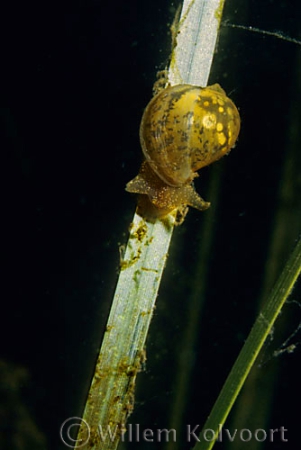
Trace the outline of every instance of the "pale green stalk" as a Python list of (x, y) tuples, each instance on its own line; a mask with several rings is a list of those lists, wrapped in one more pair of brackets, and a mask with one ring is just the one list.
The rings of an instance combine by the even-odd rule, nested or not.
[[(111, 450), (115, 450), (125, 430), (126, 420), (133, 408), (135, 380), (137, 372), (143, 367), (145, 343), (163, 270), (165, 266), (174, 224), (174, 216), (170, 215), (163, 220), (158, 220), (152, 223), (135, 214), (111, 310), (82, 420), (82, 425), (77, 438), (76, 448)], [(171, 85), (182, 83), (187, 83), (206, 86), (211, 66), (224, 0), (185, 0), (176, 35), (177, 44), (173, 53), (167, 79)]]

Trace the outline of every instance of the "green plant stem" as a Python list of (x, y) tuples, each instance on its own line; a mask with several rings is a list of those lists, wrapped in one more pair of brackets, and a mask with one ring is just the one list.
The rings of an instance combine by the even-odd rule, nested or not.
[[(207, 420), (199, 436), (200, 441), (195, 446), (193, 450), (210, 450), (216, 441), (223, 425), (250, 371), (255, 361), (281, 310), (283, 305), (290, 294), (301, 271), (301, 239), (300, 239), (285, 266), (268, 299), (262, 310), (258, 316), (244, 345), (225, 383)], [(213, 437), (212, 429), (215, 435), (215, 440)]]
[[(115, 450), (125, 431), (126, 420), (133, 408), (136, 375), (143, 366), (144, 356), (144, 347), (162, 275), (165, 265), (175, 220), (174, 214), (153, 223), (144, 219), (136, 213), (134, 217), (127, 246), (106, 329), (86, 403), (81, 425), (76, 442), (76, 449), (103, 450)], [(177, 44), (173, 50), (172, 61), (167, 77), (170, 84), (188, 83), (203, 86), (207, 85), (217, 37), (224, 0), (184, 0), (182, 12), (175, 36)]]

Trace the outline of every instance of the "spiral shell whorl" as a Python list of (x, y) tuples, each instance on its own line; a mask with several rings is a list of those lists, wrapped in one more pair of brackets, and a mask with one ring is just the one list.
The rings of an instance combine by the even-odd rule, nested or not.
[(236, 107), (219, 85), (217, 84), (205, 88), (188, 85), (176, 85), (162, 90), (152, 99), (146, 108), (143, 115), (140, 128), (140, 140), (145, 159), (142, 164), (138, 175), (126, 185), (126, 191), (139, 194), (138, 209), (143, 217), (154, 218), (163, 217), (175, 210), (179, 212), (187, 211), (187, 205), (203, 211), (209, 207), (210, 203), (204, 201), (196, 192), (192, 181), (197, 175), (199, 169), (217, 160), (229, 152), (234, 145), (240, 131), (240, 117)]
[(153, 169), (161, 179), (171, 186), (178, 186), (191, 181), (195, 176), (196, 171), (220, 158), (232, 148), (237, 138), (240, 126), (239, 115), (235, 106), (218, 84), (206, 88), (202, 88), (188, 85), (179, 85), (168, 88), (162, 91), (151, 100), (143, 115), (140, 130), (140, 138), (143, 152), (147, 160)]

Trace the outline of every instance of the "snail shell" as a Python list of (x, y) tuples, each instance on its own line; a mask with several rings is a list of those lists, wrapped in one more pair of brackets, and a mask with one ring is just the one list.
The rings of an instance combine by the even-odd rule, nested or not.
[(197, 176), (197, 171), (217, 160), (229, 152), (234, 145), (240, 131), (240, 119), (238, 111), (234, 104), (226, 95), (222, 88), (217, 84), (205, 88), (184, 84), (166, 88), (157, 94), (150, 102), (146, 108), (143, 115), (140, 128), (140, 140), (145, 159), (138, 176), (127, 184), (126, 191), (147, 195), (150, 201), (155, 207), (158, 217), (165, 215), (177, 208), (188, 205), (203, 210), (209, 207), (209, 203), (205, 202), (195, 191), (191, 181)]

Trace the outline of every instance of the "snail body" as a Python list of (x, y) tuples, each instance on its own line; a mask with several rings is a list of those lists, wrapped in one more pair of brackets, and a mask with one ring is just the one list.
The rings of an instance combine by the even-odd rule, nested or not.
[(141, 121), (140, 132), (140, 140), (145, 160), (142, 164), (139, 174), (127, 184), (126, 191), (146, 195), (150, 201), (153, 215), (159, 217), (166, 215), (175, 209), (190, 206), (200, 210), (207, 209), (210, 205), (197, 194), (192, 183), (194, 178), (198, 176), (197, 171), (217, 160), (229, 152), (234, 145), (238, 136), (240, 128), (240, 119), (238, 111), (234, 104), (226, 95), (222, 88), (217, 84), (205, 88), (184, 84), (166, 88), (157, 94), (150, 102), (145, 110)]

